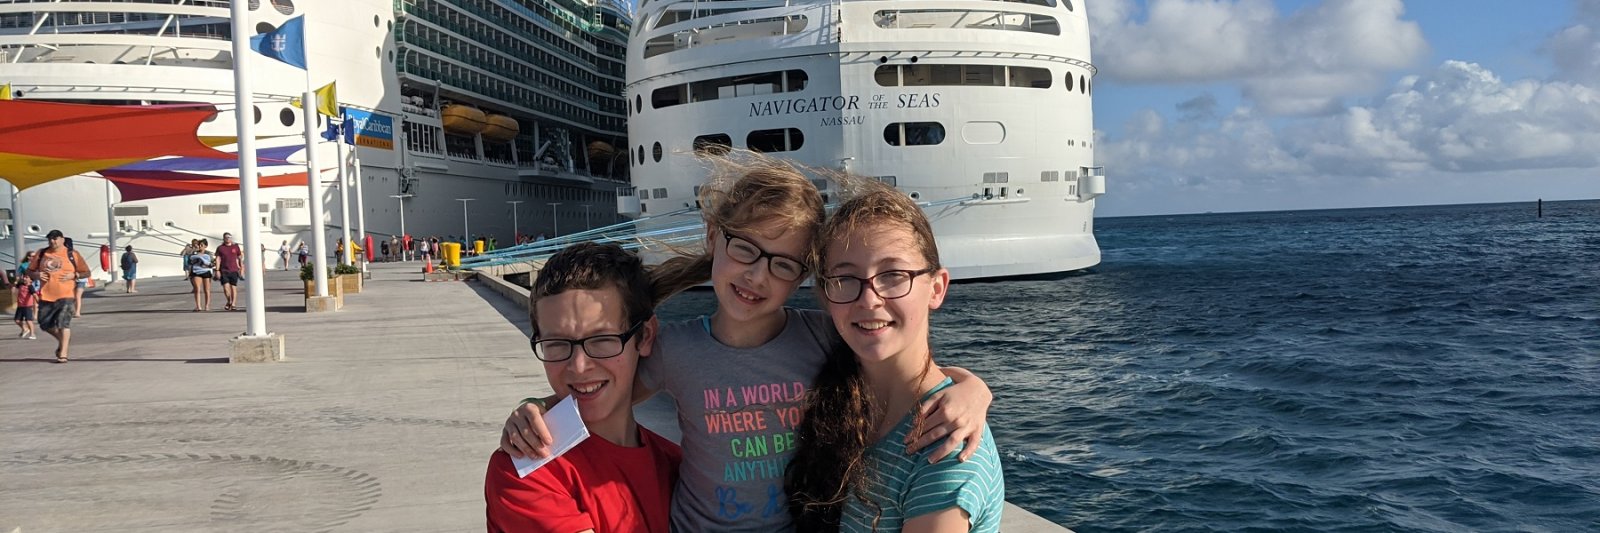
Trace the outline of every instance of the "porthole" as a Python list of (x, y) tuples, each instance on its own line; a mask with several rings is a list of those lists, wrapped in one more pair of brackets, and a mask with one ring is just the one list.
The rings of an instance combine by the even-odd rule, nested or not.
[(644, 147), (641, 145), (637, 147), (637, 155), (638, 163), (642, 166), (645, 162)]
[(375, 53), (377, 58), (382, 59), (383, 55), (382, 49), (381, 46), (375, 48)]
[(257, 33), (260, 34), (266, 33), (276, 30), (275, 26), (270, 23), (266, 22), (262, 22), (257, 24), (255, 28)]
[(663, 156), (663, 148), (660, 142), (654, 142), (652, 149), (652, 157), (655, 162), (660, 162)]
[(642, 112), (642, 95), (636, 94), (634, 103), (635, 109), (635, 113), (639, 113)]
[(395, 59), (395, 51), (391, 50), (388, 55), (388, 59), (390, 63), (393, 63)]
[(1087, 92), (1087, 94), (1092, 95), (1092, 86), (1091, 82), (1086, 82)]
[(718, 156), (723, 155), (731, 151), (731, 137), (726, 134), (710, 134), (696, 137), (693, 142), (693, 149), (697, 154)]
[(890, 146), (908, 146), (937, 145), (942, 143), (945, 137), (945, 128), (939, 122), (913, 122), (909, 123), (896, 123), (888, 125), (884, 131), (884, 139)]
[(920, 198), (920, 193), (914, 191), (909, 194), (910, 198), (914, 200), (919, 200)]
[(375, 14), (373, 18), (374, 27), (377, 28), (377, 27), (381, 27), (381, 20), (380, 16)]
[(794, 128), (778, 129), (761, 130), (753, 131), (747, 135), (746, 148), (759, 152), (781, 152), (798, 150), (804, 145), (804, 136), (801, 130)]
[(1087, 84), (1086, 79), (1083, 75), (1079, 75), (1079, 87), (1080, 93), (1087, 93)]
[(42, 232), (42, 226), (34, 224), (36, 225), (30, 225), (28, 231), (29, 233), (36, 234)]
[(387, 30), (391, 32), (393, 31), (394, 24), (395, 23), (391, 20), (387, 22)]
[(270, 4), (274, 7), (275, 10), (284, 15), (291, 15), (295, 12), (295, 7), (292, 0), (270, 0)]
[(1065, 84), (1066, 88), (1069, 92), (1074, 90), (1074, 75), (1069, 72), (1065, 78)]

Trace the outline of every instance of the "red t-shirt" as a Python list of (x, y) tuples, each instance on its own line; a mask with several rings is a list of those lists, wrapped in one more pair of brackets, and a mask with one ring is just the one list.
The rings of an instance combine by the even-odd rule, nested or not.
[(591, 529), (598, 533), (667, 533), (669, 529), (669, 499), (678, 477), (681, 449), (675, 444), (640, 426), (641, 446), (636, 448), (621, 447), (597, 436), (590, 437), (573, 449), (529, 474), (526, 478), (519, 478), (509, 455), (497, 450), (491, 457), (485, 483), (487, 530), (491, 533), (514, 533), (533, 532), (572, 533)]
[(241, 263), (240, 259), (242, 254), (241, 248), (236, 244), (231, 245), (224, 244), (217, 247), (216, 254), (219, 265), (219, 269), (223, 272), (236, 273), (241, 271), (240, 267)]

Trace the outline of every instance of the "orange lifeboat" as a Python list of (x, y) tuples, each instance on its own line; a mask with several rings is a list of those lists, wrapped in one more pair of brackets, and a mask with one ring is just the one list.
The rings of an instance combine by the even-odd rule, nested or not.
[(481, 134), (485, 140), (500, 142), (508, 142), (514, 139), (519, 132), (520, 127), (516, 120), (508, 116), (504, 115), (493, 114), (486, 117), (487, 126), (482, 130)]
[(444, 129), (450, 133), (465, 135), (475, 135), (483, 132), (488, 125), (486, 114), (481, 110), (467, 105), (453, 104), (444, 107), (442, 114), (442, 121)]

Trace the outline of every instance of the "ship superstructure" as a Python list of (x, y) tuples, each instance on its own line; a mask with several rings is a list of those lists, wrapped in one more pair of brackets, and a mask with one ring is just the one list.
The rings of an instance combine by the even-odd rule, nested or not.
[[(893, 185), (923, 203), (934, 225), (944, 263), (956, 278), (990, 278), (1070, 271), (1098, 264), (1101, 256), (1092, 232), (1095, 198), (1104, 193), (1104, 177), (1094, 162), (1091, 96), (1096, 69), (1090, 62), (1087, 18), (1079, 0), (926, 0), (914, 2), (870, 0), (645, 0), (640, 6), (628, 50), (627, 99), (634, 187), (618, 199), (623, 214), (659, 215), (694, 207), (696, 191), (707, 171), (694, 153), (748, 149), (874, 178)], [(645, 221), (643, 229), (680, 225), (696, 216), (693, 212)]]
[[(305, 16), (310, 75), (317, 86), (336, 81), (340, 103), (351, 112), (368, 232), (379, 238), (402, 232), (445, 237), (492, 236), (507, 244), (519, 235), (567, 233), (616, 221), (615, 190), (626, 185), (630, 169), (612, 146), (626, 146), (622, 89), (625, 39), (632, 26), (628, 8), (608, 1), (544, 0), (249, 0), (250, 23), (257, 33), (269, 32), (295, 17)], [(223, 111), (198, 132), (202, 136), (231, 136), (233, 89), (228, 0), (0, 0), (0, 79), (21, 99), (117, 105), (210, 103)], [(238, 192), (216, 192), (129, 200), (109, 180), (86, 174), (23, 190), (17, 209), (0, 212), (0, 219), (20, 211), (28, 248), (40, 246), (44, 232), (58, 228), (96, 247), (114, 232), (118, 246), (130, 244), (148, 257), (176, 254), (191, 238), (217, 239), (240, 226)], [(303, 145), (301, 114), (290, 102), (304, 90), (306, 71), (258, 56), (252, 59), (258, 149)], [(307, 240), (310, 221), (305, 186), (264, 187), (258, 205), (268, 248)], [(330, 242), (341, 233), (338, 188), (328, 187), (324, 198)], [(324, 181), (335, 184), (335, 149), (326, 141), (318, 147)], [(142, 261), (140, 275), (176, 274), (179, 261)], [(303, 166), (262, 166), (262, 174), (304, 172)], [(0, 243), (0, 262), (11, 264), (10, 243)], [(303, 165), (304, 151), (286, 158)]]

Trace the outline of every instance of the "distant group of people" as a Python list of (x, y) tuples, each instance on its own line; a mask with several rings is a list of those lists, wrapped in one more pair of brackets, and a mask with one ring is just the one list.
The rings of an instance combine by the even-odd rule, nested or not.
[(181, 252), (185, 276), (191, 286), (191, 293), (195, 302), (194, 312), (206, 312), (211, 310), (211, 283), (213, 279), (221, 284), (225, 300), (224, 311), (244, 310), (238, 304), (238, 284), (244, 280), (242, 248), (232, 240), (232, 233), (224, 233), (223, 242), (214, 253), (210, 251), (208, 239), (194, 239)]

